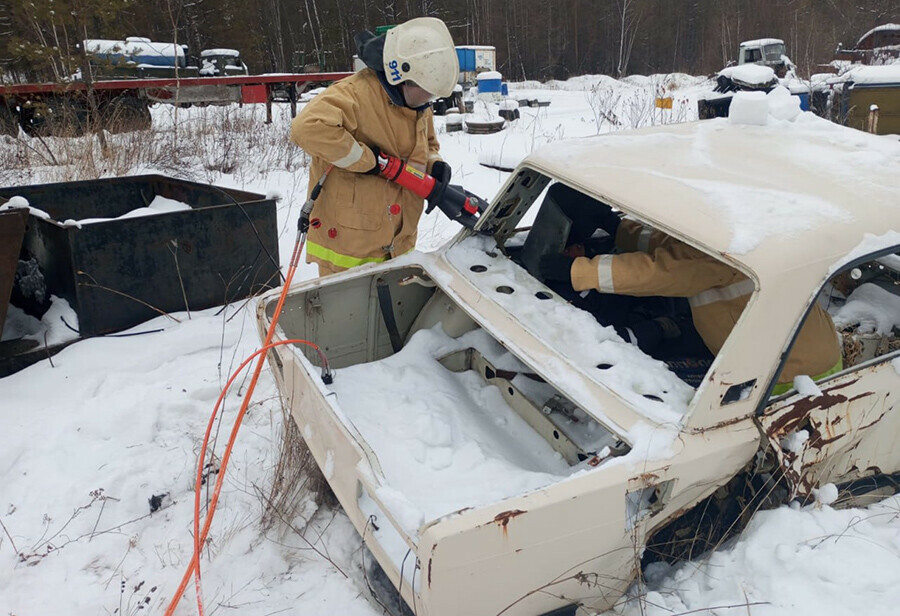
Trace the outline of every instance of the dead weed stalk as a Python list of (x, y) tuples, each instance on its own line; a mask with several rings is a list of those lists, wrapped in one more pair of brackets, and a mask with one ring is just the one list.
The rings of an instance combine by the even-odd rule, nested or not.
[(277, 522), (290, 522), (292, 528), (297, 525), (297, 518), (302, 519), (301, 535), (312, 516), (308, 509), (311, 504), (317, 507), (323, 504), (336, 505), (336, 500), (292, 416), (289, 407), (282, 400), (282, 424), (279, 454), (268, 495), (265, 499), (265, 507), (261, 522), (263, 530), (271, 530)]

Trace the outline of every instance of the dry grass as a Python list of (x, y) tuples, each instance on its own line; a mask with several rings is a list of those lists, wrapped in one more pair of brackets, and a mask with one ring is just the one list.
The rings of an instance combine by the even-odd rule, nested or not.
[(160, 105), (152, 110), (153, 124), (152, 129), (122, 132), (115, 129), (104, 132), (102, 141), (97, 133), (84, 134), (78, 126), (54, 127), (53, 136), (27, 135), (21, 132), (17, 137), (0, 137), (0, 186), (96, 179), (126, 175), (144, 171), (152, 171), (192, 180), (214, 182), (224, 175), (232, 175), (241, 183), (252, 182), (278, 171), (293, 172), (307, 165), (307, 156), (289, 141), (289, 115), (286, 108), (275, 107), (275, 121), (269, 125), (264, 124), (265, 111), (262, 106), (197, 107), (182, 109)]
[(264, 511), (261, 523), (264, 530), (269, 530), (277, 526), (283, 529), (291, 527), (304, 530), (316, 508), (323, 503), (334, 505), (336, 501), (325, 478), (312, 455), (286, 405), (282, 402), (283, 421), (279, 456), (274, 472), (269, 494), (265, 501)]

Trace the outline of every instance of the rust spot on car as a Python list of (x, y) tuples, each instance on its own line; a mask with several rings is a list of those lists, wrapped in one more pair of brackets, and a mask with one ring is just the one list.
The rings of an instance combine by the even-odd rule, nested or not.
[(523, 514), (527, 512), (525, 511), (516, 509), (514, 510), (506, 511), (496, 515), (493, 520), (493, 522), (503, 529), (503, 535), (507, 535), (507, 528), (508, 524), (511, 519)]
[[(839, 441), (848, 437), (848, 435), (844, 433), (839, 433), (839, 434), (825, 438), (819, 436), (814, 443), (812, 437), (810, 440), (810, 448), (821, 450), (825, 447), (835, 442)], [(816, 460), (819, 461), (821, 456), (817, 456)]]
[(825, 409), (847, 402), (848, 398), (841, 394), (832, 394), (831, 392), (835, 387), (819, 396), (802, 398), (789, 407), (777, 420), (773, 421), (768, 431), (769, 435), (784, 434), (790, 431), (792, 427), (803, 422), (811, 411), (815, 409)]
[(835, 391), (848, 387), (856, 383), (859, 379), (859, 376), (857, 378), (840, 383), (826, 389), (824, 393), (829, 393)]
[(852, 402), (875, 394), (875, 392), (867, 392), (859, 394), (849, 399), (848, 402)]
[(859, 432), (862, 432), (873, 426), (881, 421), (885, 416), (890, 409), (887, 409), (871, 422), (867, 424), (859, 427)]

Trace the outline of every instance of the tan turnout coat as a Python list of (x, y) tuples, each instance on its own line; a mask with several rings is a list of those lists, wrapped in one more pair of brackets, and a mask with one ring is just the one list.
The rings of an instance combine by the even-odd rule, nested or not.
[(414, 249), (418, 222), (423, 210), (423, 199), (380, 176), (364, 174), (376, 164), (371, 146), (377, 146), (385, 153), (402, 158), (419, 170), (430, 171), (433, 162), (439, 158), (431, 108), (419, 111), (393, 104), (373, 71), (366, 68), (328, 88), (309, 102), (291, 124), (291, 139), (312, 157), (309, 192), (329, 165), (334, 166), (313, 209), (307, 244), (307, 261), (319, 263), (322, 272), (333, 272), (370, 262), (379, 262)]
[[(689, 299), (694, 325), (712, 354), (718, 354), (755, 288), (753, 281), (728, 265), (681, 241), (632, 221), (624, 220), (616, 234), (616, 247), (624, 252), (613, 255), (600, 255), (590, 259), (583, 257), (575, 259), (571, 268), (572, 286), (577, 291), (593, 289), (601, 292), (637, 296), (685, 297)], [(796, 375), (818, 376), (831, 370), (841, 360), (841, 351), (831, 317), (816, 303), (807, 317), (779, 378), (778, 383), (790, 383)]]

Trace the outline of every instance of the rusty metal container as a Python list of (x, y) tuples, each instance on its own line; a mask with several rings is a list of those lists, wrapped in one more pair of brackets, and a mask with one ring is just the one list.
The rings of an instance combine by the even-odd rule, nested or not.
[(10, 296), (12, 291), (18, 258), (25, 230), (28, 212), (25, 208), (0, 211), (0, 331), (2, 331), (6, 318)]

